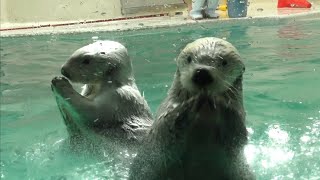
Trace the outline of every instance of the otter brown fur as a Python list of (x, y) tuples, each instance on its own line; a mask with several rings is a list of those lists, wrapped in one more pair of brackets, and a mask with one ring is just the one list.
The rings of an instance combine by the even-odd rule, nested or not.
[(245, 112), (243, 104), (242, 85), (242, 80), (245, 67), (237, 50), (228, 42), (224, 40), (216, 38), (201, 38), (187, 45), (182, 51), (177, 59), (177, 69), (172, 86), (169, 91), (168, 95), (162, 103), (158, 110), (157, 117), (142, 147), (135, 158), (130, 170), (130, 179), (133, 180), (190, 180), (199, 179), (203, 180), (222, 179), (254, 179), (243, 153), (247, 140), (247, 132), (245, 124)]

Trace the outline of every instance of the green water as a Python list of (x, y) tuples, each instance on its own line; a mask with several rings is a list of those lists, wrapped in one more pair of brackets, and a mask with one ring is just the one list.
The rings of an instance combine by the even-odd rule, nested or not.
[(170, 86), (176, 66), (174, 60), (181, 48), (188, 42), (200, 37), (211, 36), (225, 38), (236, 46), (245, 60), (246, 70), (244, 81), (244, 96), (247, 115), (247, 126), (250, 133), (250, 140), (246, 150), (247, 158), (256, 174), (258, 179), (318, 179), (320, 175), (320, 70), (320, 21), (306, 21), (274, 26), (270, 25), (248, 26), (233, 25), (226, 27), (222, 25), (214, 26), (210, 24), (138, 31), (106, 33), (93, 33), (5, 38), (1, 38), (1, 147), (0, 177), (6, 179), (125, 179), (128, 175), (128, 166), (131, 160), (131, 154), (124, 150), (118, 153), (122, 156), (122, 161), (118, 161), (113, 157), (96, 158), (95, 156), (77, 155), (61, 151), (62, 140), (66, 138), (67, 134), (50, 89), (50, 82), (53, 77), (59, 74), (60, 67), (72, 52), (80, 47), (92, 42), (91, 37), (97, 36), (101, 39), (107, 39), (116, 40), (126, 45), (133, 60), (135, 75), (139, 88), (144, 94), (154, 112)]

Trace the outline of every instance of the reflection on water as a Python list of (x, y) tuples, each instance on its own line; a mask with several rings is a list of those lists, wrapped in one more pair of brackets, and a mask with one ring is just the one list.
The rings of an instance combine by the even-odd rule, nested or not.
[(286, 145), (289, 140), (289, 136), (287, 132), (283, 130), (281, 130), (279, 125), (272, 125), (268, 130), (266, 133), (269, 137), (269, 141), (267, 142), (261, 142), (257, 145), (250, 144), (246, 146), (245, 153), (249, 163), (252, 164), (257, 156), (260, 156), (257, 158), (259, 158), (263, 157), (261, 161), (261, 166), (265, 168), (270, 168), (274, 167), (278, 164), (285, 163), (293, 158), (294, 154), (295, 153), (289, 149), (291, 148), (286, 147)]
[(97, 36), (101, 39), (117, 40), (126, 45), (133, 60), (134, 70), (139, 88), (144, 94), (153, 112), (165, 96), (170, 85), (176, 68), (174, 59), (181, 48), (188, 42), (200, 37), (209, 36), (214, 36), (226, 39), (237, 47), (245, 61), (246, 67), (246, 72), (244, 76), (244, 97), (247, 114), (247, 121), (249, 136), (249, 143), (245, 149), (246, 156), (258, 179), (317, 179), (320, 175), (320, 103), (319, 93), (320, 89), (320, 41), (319, 22), (306, 20), (303, 24), (295, 23), (282, 26), (213, 26), (205, 23), (200, 27), (188, 26), (166, 29), (156, 29), (132, 32), (71, 34), (67, 35), (39, 36), (1, 39), (1, 84), (0, 88), (1, 114), (1, 146), (0, 177), (8, 179), (63, 179), (127, 179), (129, 165), (134, 154), (123, 149), (116, 155), (77, 154), (63, 151), (63, 142), (67, 135), (66, 131), (50, 89), (50, 79), (60, 73), (60, 67), (72, 52), (82, 46), (92, 42), (92, 37)]
[[(276, 173), (281, 171), (287, 173), (282, 173), (278, 178), (314, 177), (309, 179), (316, 179), (315, 177), (319, 177), (319, 169), (320, 161), (319, 163), (320, 153), (319, 143), (320, 131), (320, 121), (318, 117), (314, 118), (309, 118), (307, 119), (314, 120), (311, 126), (307, 126), (299, 128), (300, 130), (304, 129), (305, 132), (298, 137), (290, 137), (298, 135), (293, 133), (290, 135), (288, 131), (283, 130), (279, 124), (270, 125), (265, 132), (265, 133), (269, 138), (258, 142), (252, 141), (245, 147), (245, 153), (247, 160), (251, 166), (256, 167), (254, 171), (261, 175), (267, 175), (266, 172), (269, 171)], [(251, 128), (248, 128), (249, 134), (253, 135)], [(269, 175), (269, 176), (276, 180), (277, 178)], [(303, 175), (303, 172), (308, 173)]]

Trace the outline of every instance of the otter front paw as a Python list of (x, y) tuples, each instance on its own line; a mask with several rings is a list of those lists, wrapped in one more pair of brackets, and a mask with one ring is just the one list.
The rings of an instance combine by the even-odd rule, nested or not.
[(72, 86), (68, 80), (64, 77), (56, 77), (52, 79), (51, 83), (51, 87), (53, 91), (56, 91), (61, 94), (62, 93), (66, 93), (66, 92), (71, 90), (71, 91), (73, 90)]
[(68, 80), (64, 77), (56, 77), (51, 80), (53, 81), (51, 81), (53, 86), (55, 87), (68, 88), (72, 88), (72, 86)]

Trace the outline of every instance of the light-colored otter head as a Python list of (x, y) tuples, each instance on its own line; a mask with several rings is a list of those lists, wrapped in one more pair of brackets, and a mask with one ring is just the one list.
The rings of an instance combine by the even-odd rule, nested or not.
[(209, 37), (211, 38), (202, 38), (190, 43), (184, 48), (180, 54), (177, 59), (178, 72), (181, 84), (188, 92), (196, 93), (205, 91), (215, 95), (224, 92), (232, 87), (234, 83), (240, 76), (241, 79), (243, 72), (244, 74), (245, 67), (242, 61), (238, 52), (234, 46), (228, 42), (224, 40), (217, 38)]
[(98, 41), (83, 47), (79, 49), (74, 52), (66, 63), (62, 66), (61, 73), (71, 81), (73, 82), (87, 84), (100, 84), (106, 82), (121, 82), (121, 83), (129, 81), (132, 77), (132, 64), (128, 55), (127, 49), (121, 44), (117, 42), (111, 41)]

